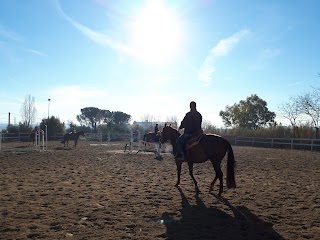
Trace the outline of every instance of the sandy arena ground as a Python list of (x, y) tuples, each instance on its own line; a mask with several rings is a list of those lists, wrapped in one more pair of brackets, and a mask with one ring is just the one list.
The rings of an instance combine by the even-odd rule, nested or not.
[[(218, 185), (212, 194), (208, 192), (210, 183), (213, 178), (213, 169), (210, 162), (195, 165), (194, 173), (202, 193), (196, 194), (192, 181), (188, 173), (187, 164), (183, 165), (181, 184), (180, 188), (175, 188), (176, 176), (176, 168), (172, 155), (163, 154), (163, 160), (155, 160), (153, 154), (123, 152), (125, 143), (111, 146), (90, 146), (88, 142), (80, 140), (77, 148), (63, 148), (59, 142), (48, 142), (48, 152), (27, 151), (26, 143), (18, 143), (15, 153), (11, 151), (0, 152), (0, 239), (143, 239), (147, 240), (160, 239), (202, 240), (213, 239), (320, 239), (320, 152), (243, 147), (233, 146), (237, 165), (236, 177), (237, 189), (226, 190), (221, 198), (217, 196)], [(224, 174), (226, 169), (226, 158), (223, 162)], [(3, 144), (3, 148), (8, 149), (8, 145)]]

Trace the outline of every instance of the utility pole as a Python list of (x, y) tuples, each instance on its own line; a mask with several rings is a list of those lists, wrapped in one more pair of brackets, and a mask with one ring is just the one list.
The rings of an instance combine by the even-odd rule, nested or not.
[(10, 126), (10, 113), (9, 111), (8, 118), (8, 126)]
[(51, 99), (49, 97), (48, 102), (48, 121), (49, 119), (49, 115), (50, 103)]

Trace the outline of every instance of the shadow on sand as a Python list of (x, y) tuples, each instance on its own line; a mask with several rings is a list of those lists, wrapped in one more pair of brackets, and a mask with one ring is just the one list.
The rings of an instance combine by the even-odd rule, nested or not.
[(213, 195), (229, 208), (233, 212), (233, 216), (215, 207), (206, 207), (204, 203), (198, 194), (195, 195), (196, 205), (192, 206), (183, 192), (179, 187), (178, 189), (182, 199), (181, 219), (177, 220), (172, 219), (173, 214), (167, 213), (166, 212), (162, 214), (162, 223), (167, 227), (166, 235), (166, 239), (171, 240), (180, 240), (178, 239), (191, 240), (199, 239), (203, 240), (222, 239), (228, 240), (233, 239), (237, 240), (252, 239), (257, 239), (261, 240), (266, 239), (284, 239), (272, 227), (272, 223), (264, 222), (256, 216), (247, 208), (242, 206), (234, 207), (225, 199), (216, 195)]

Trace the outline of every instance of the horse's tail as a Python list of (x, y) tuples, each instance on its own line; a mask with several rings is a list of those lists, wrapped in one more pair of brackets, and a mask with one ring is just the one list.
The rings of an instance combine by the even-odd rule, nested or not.
[(232, 147), (230, 143), (226, 140), (228, 146), (228, 150), (227, 167), (227, 180), (226, 178), (227, 184), (227, 188), (234, 188), (236, 187), (235, 176), (235, 166), (236, 164)]
[(146, 141), (146, 135), (148, 134), (144, 134), (143, 139), (143, 141)]

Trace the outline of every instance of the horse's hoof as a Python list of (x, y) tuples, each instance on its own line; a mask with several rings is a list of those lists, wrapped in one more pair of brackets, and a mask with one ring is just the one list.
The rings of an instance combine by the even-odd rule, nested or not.
[(178, 189), (179, 185), (178, 183), (174, 185), (176, 186), (174, 187), (177, 187)]

